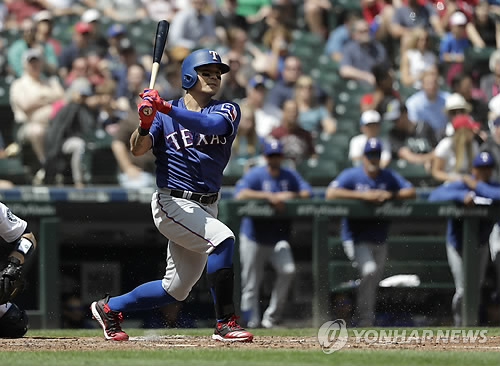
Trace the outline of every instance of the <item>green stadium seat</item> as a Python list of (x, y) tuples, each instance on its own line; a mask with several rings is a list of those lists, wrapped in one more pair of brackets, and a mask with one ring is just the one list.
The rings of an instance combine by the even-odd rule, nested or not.
[(318, 154), (320, 159), (332, 159), (336, 161), (340, 161), (345, 159), (347, 155), (349, 146), (349, 142), (350, 138), (342, 133), (337, 133), (326, 137), (320, 137), (315, 141), (316, 151)]
[(331, 180), (337, 176), (339, 169), (337, 162), (331, 159), (309, 159), (298, 164), (297, 169), (304, 179), (314, 186), (325, 186), (329, 184)]
[(246, 16), (255, 14), (263, 5), (269, 5), (271, 2), (271, 0), (238, 0), (237, 9), (237, 14), (241, 15), (246, 17)]
[(16, 184), (26, 184), (27, 169), (23, 164), (21, 158), (15, 157), (6, 158), (0, 159), (0, 175), (1, 179), (5, 179), (11, 181)]

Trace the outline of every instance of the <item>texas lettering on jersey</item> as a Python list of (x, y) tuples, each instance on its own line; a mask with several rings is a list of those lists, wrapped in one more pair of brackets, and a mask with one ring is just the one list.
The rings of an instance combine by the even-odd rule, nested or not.
[(197, 134), (193, 135), (193, 133), (187, 129), (182, 129), (178, 131), (175, 131), (165, 135), (166, 140), (170, 143), (174, 145), (177, 151), (194, 146), (195, 147), (209, 145), (220, 144), (224, 145), (227, 143), (227, 139), (225, 136)]

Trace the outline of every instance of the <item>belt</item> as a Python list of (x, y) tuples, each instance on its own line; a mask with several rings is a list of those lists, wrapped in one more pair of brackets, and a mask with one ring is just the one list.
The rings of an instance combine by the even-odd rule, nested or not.
[(205, 194), (182, 190), (170, 189), (170, 196), (178, 198), (182, 198), (195, 201), (204, 204), (212, 204), (216, 202), (218, 198), (218, 192), (214, 193), (209, 193)]

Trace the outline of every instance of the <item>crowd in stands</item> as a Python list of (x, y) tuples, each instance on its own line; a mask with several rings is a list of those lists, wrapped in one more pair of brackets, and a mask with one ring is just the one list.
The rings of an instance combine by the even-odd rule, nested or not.
[[(273, 138), (282, 141), (287, 164), (300, 170), (306, 179), (323, 175), (324, 179), (309, 182), (315, 185), (325, 185), (342, 169), (359, 163), (366, 139), (379, 136), (383, 142), (382, 166), (411, 168), (426, 184), (458, 179), (471, 170), (472, 156), (485, 148), (500, 158), (500, 3), (496, 0), (364, 0), (351, 2), (332, 0), (264, 0), (260, 2), (240, 0), (64, 0), (5, 0), (0, 5), (0, 65), (3, 108), (0, 132), (0, 187), (15, 184), (68, 184), (80, 187), (100, 183), (97, 166), (107, 161), (98, 154), (112, 153), (114, 165), (104, 167), (117, 183), (127, 187), (153, 186), (153, 157), (134, 158), (128, 151), (128, 136), (137, 122), (136, 109), (138, 94), (148, 85), (156, 22), (163, 18), (172, 22), (156, 88), (164, 99), (182, 98), (180, 66), (184, 57), (195, 49), (208, 47), (217, 50), (231, 67), (216, 98), (233, 100), (241, 104), (242, 119), (227, 172), (228, 182), (233, 182), (253, 165), (262, 163), (262, 150), (265, 139)], [(1, 160), (22, 159), (25, 180), (17, 180), (2, 173)], [(325, 162), (335, 162), (336, 169), (325, 169)]]

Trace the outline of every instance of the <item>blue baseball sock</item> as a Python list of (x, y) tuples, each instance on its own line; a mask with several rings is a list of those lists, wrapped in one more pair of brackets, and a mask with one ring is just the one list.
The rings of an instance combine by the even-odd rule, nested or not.
[(162, 280), (157, 280), (142, 284), (130, 292), (120, 296), (110, 298), (108, 304), (111, 309), (117, 311), (130, 311), (147, 310), (158, 307), (161, 307), (170, 303), (176, 302), (177, 300), (167, 293), (162, 286)]
[(208, 256), (207, 265), (207, 273), (212, 273), (222, 268), (228, 268), (232, 267), (232, 263), (234, 244), (234, 238), (228, 238), (218, 245), (212, 253)]

